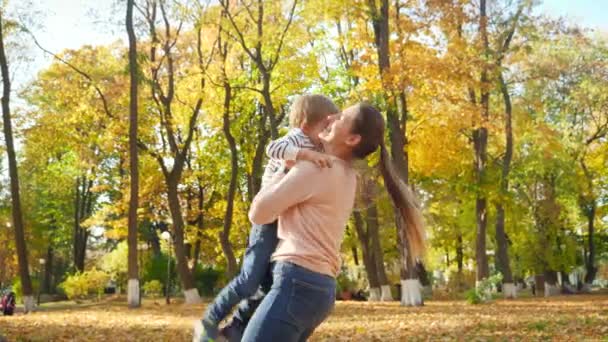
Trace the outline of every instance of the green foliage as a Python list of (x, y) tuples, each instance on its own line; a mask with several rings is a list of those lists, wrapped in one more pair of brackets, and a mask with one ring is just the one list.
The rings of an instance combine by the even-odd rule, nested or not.
[(499, 272), (493, 275), (478, 282), (476, 288), (473, 288), (467, 291), (465, 294), (467, 301), (471, 304), (477, 304), (484, 303), (492, 299), (492, 292), (495, 286), (502, 281), (503, 276)]
[(194, 277), (196, 286), (200, 294), (204, 296), (210, 296), (214, 295), (217, 285), (221, 279), (225, 271), (219, 269), (212, 266), (205, 266), (198, 264), (194, 271)]
[(338, 276), (336, 280), (336, 289), (337, 293), (347, 292), (351, 292), (351, 293), (357, 290), (357, 283), (348, 276), (347, 272), (341, 272)]
[(470, 288), (472, 289), (467, 290), (465, 294), (467, 302), (470, 304), (479, 304), (485, 301), (483, 298), (480, 294), (475, 288)]
[(162, 293), (163, 289), (163, 286), (161, 282), (157, 280), (153, 280), (146, 282), (143, 286), (143, 290), (145, 295), (150, 297), (155, 298), (159, 297)]
[(95, 269), (79, 273), (68, 276), (67, 279), (59, 285), (62, 288), (69, 299), (85, 299), (91, 296), (96, 296), (100, 298), (106, 285), (110, 279), (110, 275), (102, 271)]
[(118, 286), (123, 287), (126, 285), (128, 268), (128, 246), (127, 241), (123, 241), (118, 244), (114, 250), (107, 254), (102, 257), (98, 263), (98, 266), (105, 272), (110, 275), (112, 279), (116, 282)]
[[(143, 281), (145, 283), (154, 280), (158, 281), (164, 286), (162, 287), (166, 286), (167, 278), (167, 261), (168, 263), (167, 255), (163, 253), (152, 257), (145, 262)], [(170, 280), (173, 287), (176, 280), (177, 273), (176, 272), (175, 261), (172, 257), (169, 262), (170, 262), (170, 271), (171, 269)]]

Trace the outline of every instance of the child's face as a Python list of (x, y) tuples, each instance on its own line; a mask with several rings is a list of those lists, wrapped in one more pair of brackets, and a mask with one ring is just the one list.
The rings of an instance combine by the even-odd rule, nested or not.
[(317, 145), (319, 145), (321, 142), (319, 135), (324, 131), (325, 131), (328, 126), (332, 122), (332, 118), (329, 114), (328, 116), (316, 123), (311, 125), (307, 123), (303, 124), (302, 130), (311, 140), (311, 141)]

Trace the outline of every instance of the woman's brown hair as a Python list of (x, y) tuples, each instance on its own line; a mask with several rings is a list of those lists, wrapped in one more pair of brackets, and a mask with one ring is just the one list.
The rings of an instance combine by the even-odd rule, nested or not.
[(426, 238), (423, 221), (419, 206), (415, 197), (408, 185), (402, 180), (399, 177), (395, 171), (384, 142), (384, 120), (380, 112), (374, 107), (366, 103), (357, 104), (358, 112), (353, 122), (352, 133), (357, 134), (362, 138), (359, 143), (353, 150), (353, 154), (356, 158), (363, 159), (380, 147), (380, 163), (379, 167), (384, 180), (385, 185), (395, 206), (398, 210), (399, 218), (405, 225), (405, 238), (408, 249), (407, 256), (411, 262), (411, 266), (415, 264), (416, 259), (422, 258), (425, 250), (425, 242)]

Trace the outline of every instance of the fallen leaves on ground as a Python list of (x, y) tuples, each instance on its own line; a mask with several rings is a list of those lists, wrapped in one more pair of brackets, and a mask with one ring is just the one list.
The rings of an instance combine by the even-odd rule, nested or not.
[[(485, 305), (469, 305), (462, 301), (428, 301), (424, 307), (401, 307), (398, 303), (338, 302), (331, 317), (320, 326), (310, 340), (315, 341), (392, 341), (415, 340), (548, 340), (597, 340), (608, 339), (608, 295), (575, 295), (545, 299), (533, 298), (514, 300), (499, 300)], [(191, 323), (204, 312), (205, 304), (191, 306), (180, 304), (165, 305), (146, 301), (141, 309), (129, 309), (123, 302), (113, 301), (81, 305), (69, 304), (48, 306), (41, 311), (26, 315), (20, 314), (10, 317), (0, 317), (0, 335), (11, 341), (191, 341)]]

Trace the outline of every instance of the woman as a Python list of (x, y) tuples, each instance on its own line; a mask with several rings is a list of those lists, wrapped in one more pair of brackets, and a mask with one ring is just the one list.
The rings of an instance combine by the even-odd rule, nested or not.
[(273, 257), (273, 285), (246, 327), (242, 341), (304, 341), (329, 314), (335, 303), (336, 277), (340, 268), (340, 246), (347, 221), (352, 211), (355, 197), (356, 174), (350, 162), (364, 158), (380, 147), (381, 159), (380, 165), (387, 189), (407, 224), (408, 230), (406, 236), (412, 259), (420, 256), (423, 250), (424, 238), (421, 218), (413, 197), (405, 184), (398, 180), (390, 164), (384, 144), (384, 121), (379, 111), (367, 104), (358, 104), (337, 115), (328, 132), (320, 135), (326, 153), (334, 156), (331, 168), (319, 169), (312, 163), (302, 162), (297, 164), (286, 174), (279, 175), (254, 198), (249, 215), (251, 221), (259, 225), (279, 219), (278, 235), (280, 240)]

